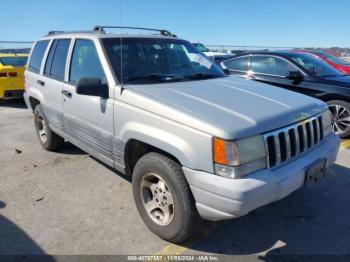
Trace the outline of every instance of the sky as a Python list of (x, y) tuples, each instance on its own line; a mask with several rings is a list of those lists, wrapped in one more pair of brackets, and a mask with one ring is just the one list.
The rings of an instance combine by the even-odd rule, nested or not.
[(188, 40), (208, 44), (247, 46), (300, 47), (350, 47), (350, 0), (206, 0), (61, 0), (17, 0), (15, 1), (2, 1), (1, 5), (0, 26), (0, 41), (33, 41), (45, 35), (49, 30), (87, 30), (92, 29), (94, 25), (117, 25), (146, 27), (167, 29), (181, 37)]

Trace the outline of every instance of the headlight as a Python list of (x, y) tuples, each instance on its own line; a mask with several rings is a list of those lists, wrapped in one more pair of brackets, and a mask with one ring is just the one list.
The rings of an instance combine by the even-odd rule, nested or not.
[(266, 168), (266, 154), (264, 141), (262, 135), (251, 137), (235, 141), (226, 141), (218, 138), (214, 138), (213, 143), (213, 157), (215, 166), (215, 170), (216, 174), (222, 176), (230, 178), (237, 178), (253, 172), (258, 170)]
[(332, 128), (332, 116), (330, 111), (328, 110), (327, 110), (322, 113), (322, 124), (323, 128), (324, 136), (326, 136), (331, 133), (333, 129)]

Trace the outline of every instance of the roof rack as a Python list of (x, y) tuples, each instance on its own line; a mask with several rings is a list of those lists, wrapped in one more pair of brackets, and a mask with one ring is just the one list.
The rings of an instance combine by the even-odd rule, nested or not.
[(166, 36), (177, 37), (176, 35), (171, 33), (170, 31), (162, 29), (155, 29), (149, 28), (135, 27), (117, 26), (95, 26), (93, 30), (93, 31), (97, 31), (103, 33), (105, 33), (105, 29), (107, 28), (120, 29), (131, 29), (138, 30), (153, 31), (158, 32), (162, 35)]
[(92, 31), (86, 30), (84, 31), (49, 31), (47, 35), (47, 36), (60, 34), (73, 33), (93, 33), (96, 31)]

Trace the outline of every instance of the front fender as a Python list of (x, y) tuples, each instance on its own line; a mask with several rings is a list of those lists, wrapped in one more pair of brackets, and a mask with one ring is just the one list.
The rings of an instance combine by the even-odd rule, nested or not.
[(193, 162), (195, 158), (195, 153), (192, 147), (188, 143), (187, 141), (182, 138), (171, 133), (165, 131), (156, 127), (134, 122), (130, 122), (123, 127), (120, 134), (120, 139), (125, 142), (126, 142), (132, 139), (138, 140), (160, 149), (172, 155), (178, 159), (182, 165), (187, 167), (192, 166), (198, 164)]

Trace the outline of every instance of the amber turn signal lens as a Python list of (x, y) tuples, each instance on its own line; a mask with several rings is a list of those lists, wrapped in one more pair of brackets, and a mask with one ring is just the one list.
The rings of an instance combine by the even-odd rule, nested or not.
[(227, 165), (227, 162), (225, 150), (225, 142), (222, 140), (215, 138), (214, 138), (213, 142), (213, 146), (214, 162), (219, 164), (226, 165)]

